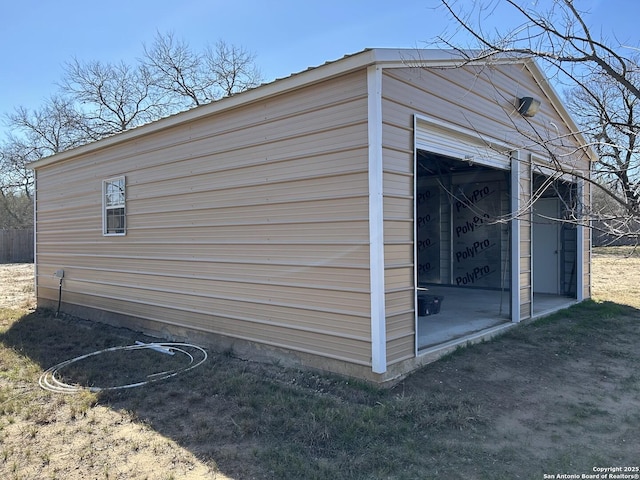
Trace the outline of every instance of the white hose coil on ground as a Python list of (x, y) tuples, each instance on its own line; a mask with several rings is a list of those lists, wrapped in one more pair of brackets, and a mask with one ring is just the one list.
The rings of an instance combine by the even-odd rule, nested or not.
[[(57, 393), (73, 394), (85, 390), (96, 393), (98, 392), (131, 388), (138, 387), (153, 382), (172, 377), (197, 367), (206, 361), (207, 357), (206, 351), (202, 348), (193, 344), (168, 342), (170, 343), (138, 343), (134, 345), (113, 347), (97, 351), (74, 358), (60, 363), (48, 369), (40, 376), (39, 385), (46, 390)], [(61, 369), (69, 365), (87, 358), (109, 352), (120, 351), (139, 350), (142, 349), (165, 350), (163, 353), (174, 352), (184, 354), (188, 359), (188, 363), (185, 367), (167, 371), (151, 374), (147, 376), (147, 380), (130, 384), (108, 387), (98, 387), (94, 386), (86, 387), (78, 385), (70, 385), (63, 382), (58, 374)], [(190, 348), (201, 351), (203, 358), (197, 361), (192, 354), (185, 350), (185, 348)]]

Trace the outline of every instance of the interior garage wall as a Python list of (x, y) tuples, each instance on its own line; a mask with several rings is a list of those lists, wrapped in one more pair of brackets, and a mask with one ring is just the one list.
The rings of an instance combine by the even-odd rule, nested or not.
[(416, 245), (417, 257), (417, 268), (418, 288), (429, 283), (442, 283), (443, 279), (451, 278), (449, 247), (451, 243), (451, 225), (450, 220), (451, 210), (447, 195), (444, 189), (440, 188), (437, 180), (423, 177), (418, 174), (416, 189), (416, 215), (418, 244)]
[[(419, 172), (416, 187), (417, 203), (416, 207), (417, 229), (417, 279), (419, 288), (432, 284), (495, 289), (510, 289), (510, 263), (509, 224), (500, 222), (500, 218), (507, 218), (509, 211), (509, 185), (506, 177), (509, 173), (481, 167), (477, 167), (473, 173), (460, 174)], [(432, 163), (431, 159), (419, 153), (418, 165)], [(463, 164), (459, 161), (446, 160), (448, 162)]]
[[(315, 365), (322, 367), (322, 357), (366, 367), (370, 373), (371, 349), (368, 202), (367, 87), (364, 70), (279, 96), (158, 131), (38, 169), (36, 214), (38, 227), (37, 266), (38, 301), (43, 304), (57, 301), (57, 282), (52, 273), (64, 268), (63, 305), (84, 307), (150, 320), (168, 328), (193, 329), (317, 356)], [(101, 228), (101, 180), (122, 175), (126, 178), (127, 235), (105, 238)], [(411, 263), (402, 246), (396, 261)], [(407, 233), (412, 228), (405, 220)]]

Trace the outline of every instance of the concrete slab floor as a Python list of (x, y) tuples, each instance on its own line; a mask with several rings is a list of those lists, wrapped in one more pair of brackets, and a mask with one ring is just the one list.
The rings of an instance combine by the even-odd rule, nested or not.
[[(443, 296), (439, 314), (418, 317), (418, 348), (422, 349), (434, 346), (489, 329), (498, 325), (510, 322), (510, 291), (503, 291), (436, 286), (428, 286), (426, 294)], [(558, 295), (534, 294), (534, 316), (542, 315), (568, 306), (575, 303), (575, 299)]]

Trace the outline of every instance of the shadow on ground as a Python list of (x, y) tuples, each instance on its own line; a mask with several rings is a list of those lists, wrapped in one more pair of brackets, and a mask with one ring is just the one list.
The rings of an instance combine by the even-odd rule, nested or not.
[[(387, 390), (342, 378), (240, 360), (231, 355), (212, 352), (204, 365), (181, 375), (138, 388), (100, 393), (99, 404), (133, 413), (142, 422), (175, 441), (235, 480), (270, 478), (288, 479), (309, 478), (408, 478), (459, 478), (542, 478), (544, 473), (589, 474), (594, 466), (632, 464), (637, 461), (636, 444), (640, 434), (640, 354), (640, 310), (625, 306), (588, 301), (535, 323), (519, 326), (493, 341), (460, 350), (436, 363), (429, 365)], [(55, 318), (50, 311), (35, 311), (16, 322), (0, 338), (0, 342), (31, 358), (45, 369), (60, 362), (106, 348), (154, 340), (133, 332), (68, 317)]]

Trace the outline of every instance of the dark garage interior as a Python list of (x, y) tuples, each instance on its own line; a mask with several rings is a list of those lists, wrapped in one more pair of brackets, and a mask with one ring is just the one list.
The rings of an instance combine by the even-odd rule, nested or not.
[[(511, 321), (511, 188), (510, 171), (418, 150), (417, 155), (416, 196), (416, 293), (418, 300), (418, 350), (428, 349), (506, 324)], [(528, 218), (532, 223), (532, 282), (534, 287), (533, 314), (557, 309), (559, 305), (568, 304), (576, 295), (576, 228), (559, 220), (567, 217), (576, 190), (571, 185), (536, 174), (532, 185), (538, 196)]]

